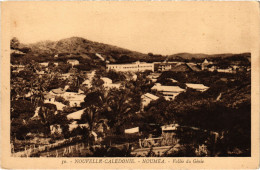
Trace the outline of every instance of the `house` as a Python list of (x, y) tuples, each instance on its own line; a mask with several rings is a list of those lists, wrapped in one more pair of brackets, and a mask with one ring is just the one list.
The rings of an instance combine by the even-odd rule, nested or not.
[(74, 59), (70, 59), (66, 61), (68, 62), (66, 63), (73, 65), (71, 66), (78, 65), (79, 65), (79, 61)]
[(86, 79), (92, 80), (96, 74), (96, 70), (91, 70), (93, 71), (82, 71), (82, 72), (84, 75)]
[(120, 83), (113, 83), (111, 84), (103, 85), (104, 87), (109, 89), (114, 88), (118, 89), (122, 86), (121, 85)]
[(217, 72), (226, 73), (234, 73), (237, 71), (233, 70), (230, 66), (229, 68), (223, 69), (218, 68), (217, 71)]
[(141, 98), (142, 102), (141, 100), (142, 104), (141, 102), (141, 110), (143, 110), (145, 106), (146, 106), (152, 101), (159, 99), (160, 98), (150, 93), (147, 93), (141, 96)]
[(79, 127), (82, 128), (89, 128), (89, 125), (87, 123), (83, 124), (79, 124), (76, 122), (72, 122), (74, 123), (69, 124), (69, 131), (71, 131)]
[(132, 81), (130, 80), (136, 81), (137, 79), (137, 75), (133, 72), (127, 72), (123, 75), (125, 75), (127, 81)]
[(186, 83), (186, 86), (189, 88), (195, 89), (195, 90), (203, 92), (207, 90), (208, 89), (210, 88), (206, 86), (205, 86), (202, 84), (196, 84), (190, 83)]
[(55, 97), (54, 100), (48, 101), (50, 100), (44, 100), (44, 103), (48, 103), (56, 105), (57, 109), (58, 110), (62, 111), (66, 105), (63, 104), (63, 103), (55, 101)]
[(171, 64), (165, 63), (161, 63), (158, 67), (158, 71), (162, 72), (165, 71), (172, 70), (170, 69), (174, 66)]
[(24, 70), (25, 66), (23, 65), (11, 65), (11, 68), (15, 69), (11, 72), (17, 72), (18, 73), (23, 70)]
[(92, 81), (88, 79), (86, 80), (81, 84), (84, 86), (88, 88), (91, 88), (92, 86)]
[(36, 70), (36, 74), (40, 75), (44, 75), (45, 73), (45, 71), (41, 70), (43, 71), (40, 71)]
[(84, 98), (87, 97), (83, 94), (82, 94), (74, 92), (67, 92), (66, 89), (59, 88), (57, 89), (52, 89), (49, 93), (45, 94), (45, 99), (49, 101), (50, 102), (55, 102), (55, 97), (58, 96), (62, 97), (66, 100), (69, 101), (70, 108), (71, 107), (80, 107), (80, 105), (83, 101), (84, 103)]
[(167, 79), (174, 83), (177, 83), (178, 81), (172, 78), (169, 78)]
[(188, 64), (184, 64), (180, 63), (181, 64), (178, 64), (173, 67), (172, 67), (170, 71), (179, 72), (194, 71), (188, 66), (186, 65)]
[(181, 62), (173, 62), (166, 61), (162, 62), (154, 62), (154, 70), (160, 72), (166, 71), (170, 71), (171, 69), (177, 65), (179, 65), (183, 63)]
[(114, 88), (118, 88), (116, 89), (120, 88), (121, 84), (119, 83), (112, 83), (112, 80), (106, 77), (102, 77), (99, 79), (103, 80), (104, 84), (103, 83), (104, 88), (108, 88), (109, 89)]
[[(73, 122), (69, 124), (69, 131), (71, 131), (79, 127), (82, 128), (87, 128), (87, 129), (89, 128), (89, 124), (87, 123), (78, 123), (78, 122), (81, 118), (81, 117), (86, 109), (81, 109), (83, 110), (79, 110), (75, 112), (68, 114), (67, 117), (68, 121), (69, 120)], [(94, 137), (95, 141), (97, 141), (98, 134), (97, 136), (96, 132), (92, 131), (91, 133)]]
[(69, 120), (73, 122), (69, 124), (69, 131), (71, 131), (79, 126), (79, 127), (83, 128), (84, 127), (88, 128), (90, 126), (86, 123), (87, 124), (78, 124), (78, 122), (81, 118), (81, 117), (86, 109), (81, 109), (83, 110), (79, 110), (75, 112), (68, 114), (67, 117), (68, 121)]
[(11, 54), (19, 55), (23, 56), (21, 55), (25, 55), (25, 53), (21, 51), (13, 49), (11, 49)]
[(157, 83), (150, 89), (159, 91), (163, 93), (165, 99), (168, 100), (174, 100), (175, 97), (181, 93), (185, 91), (185, 89), (183, 89), (178, 86), (164, 86), (159, 83)]
[(133, 127), (135, 128), (125, 129), (124, 133), (125, 131), (125, 134), (129, 134), (138, 133), (139, 131), (139, 127)]
[(63, 73), (65, 74), (61, 74), (59, 77), (59, 79), (63, 79), (64, 80), (68, 79), (71, 75), (71, 73)]
[(166, 144), (168, 145), (172, 145), (177, 143), (179, 139), (177, 138), (176, 133), (177, 128), (178, 130), (179, 125), (177, 124), (168, 124), (170, 125), (165, 125), (161, 126), (162, 134), (161, 136), (167, 141), (170, 141)]
[(154, 72), (154, 63), (149, 63), (137, 61), (133, 63), (121, 64), (107, 64), (106, 66), (107, 70), (112, 70), (126, 72), (143, 72), (147, 70), (149, 70), (153, 72)]
[(84, 109), (68, 114), (67, 117), (68, 120), (80, 120), (82, 115), (86, 109)]
[(152, 73), (146, 77), (149, 78), (152, 82), (156, 82), (158, 78), (159, 76), (160, 78), (161, 73)]
[(61, 88), (56, 88), (58, 89), (52, 89), (50, 92), (50, 94), (55, 96), (58, 95), (63, 95), (65, 92), (65, 90)]
[(195, 63), (186, 63), (187, 66), (193, 71), (201, 71), (201, 70), (197, 64)]
[(201, 63), (201, 70), (207, 70), (209, 65), (213, 64), (213, 62), (209, 62), (207, 59), (203, 59), (205, 60)]
[(65, 100), (69, 101), (70, 106), (73, 107), (80, 107), (82, 102), (84, 102), (84, 98), (87, 96), (85, 94), (81, 94), (74, 92), (66, 92), (62, 95), (61, 96), (65, 98)]
[(62, 134), (62, 129), (60, 125), (58, 124), (54, 124), (56, 125), (50, 125), (50, 130), (51, 134)]
[(112, 84), (112, 80), (106, 77), (102, 77), (99, 79), (103, 80), (104, 84), (104, 85), (111, 84)]
[(212, 72), (217, 71), (217, 67), (214, 65), (213, 64), (210, 68), (209, 66), (207, 70)]
[(43, 63), (38, 63), (43, 67), (47, 67), (49, 63), (50, 62), (41, 62)]
[(170, 125), (165, 125), (161, 126), (162, 132), (173, 131), (177, 130), (177, 127), (180, 125), (176, 124), (168, 124)]

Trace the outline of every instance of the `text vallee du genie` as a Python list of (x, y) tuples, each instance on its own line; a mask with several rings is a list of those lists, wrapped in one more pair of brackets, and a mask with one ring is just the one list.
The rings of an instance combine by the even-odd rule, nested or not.
[(86, 158), (80, 159), (82, 158), (78, 158), (74, 160), (62, 160), (61, 164), (71, 164), (69, 163), (78, 164), (91, 164), (114, 163), (128, 163), (132, 164), (137, 163), (172, 163), (177, 164), (194, 163), (204, 163), (204, 160), (200, 158), (199, 160), (198, 158), (192, 159), (186, 159), (182, 158), (174, 159), (153, 158), (133, 159), (135, 158)]

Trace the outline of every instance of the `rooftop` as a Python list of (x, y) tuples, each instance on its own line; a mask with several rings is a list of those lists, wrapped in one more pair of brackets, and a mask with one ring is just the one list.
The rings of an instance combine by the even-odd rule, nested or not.
[(186, 83), (187, 87), (200, 90), (205, 90), (209, 88), (210, 87), (205, 86), (202, 84), (196, 84), (190, 83)]
[(156, 85), (151, 88), (154, 89), (158, 91), (162, 91), (175, 92), (182, 92), (186, 90), (184, 89), (183, 89), (178, 86), (164, 86)]
[(82, 114), (83, 114), (86, 109), (83, 109), (69, 114), (67, 116), (68, 119), (78, 120), (81, 119)]
[(144, 96), (154, 100), (158, 100), (156, 99), (160, 98), (150, 93), (147, 93), (142, 96)]
[(61, 88), (57, 88), (59, 89), (52, 89), (51, 91), (56, 94), (63, 94), (65, 91)]

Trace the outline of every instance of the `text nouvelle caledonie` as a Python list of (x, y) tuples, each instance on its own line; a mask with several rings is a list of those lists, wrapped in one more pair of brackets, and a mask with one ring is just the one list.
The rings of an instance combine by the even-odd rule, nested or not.
[(202, 159), (172, 159), (172, 160), (160, 158), (151, 158), (153, 159), (147, 158), (142, 159), (126, 158), (102, 158), (104, 159), (98, 158), (93, 158), (89, 159), (75, 159), (74, 162), (70, 161), (62, 160), (62, 164), (70, 163), (79, 164), (94, 164), (111, 163), (127, 163), (131, 164), (138, 163), (174, 163), (178, 164), (191, 163), (204, 163), (204, 160)]

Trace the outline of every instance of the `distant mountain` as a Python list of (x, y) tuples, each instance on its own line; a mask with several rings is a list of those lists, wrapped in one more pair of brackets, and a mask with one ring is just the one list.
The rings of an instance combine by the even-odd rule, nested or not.
[(72, 38), (68, 38), (57, 41), (44, 41), (26, 45), (27, 47), (31, 48), (32, 53), (41, 54), (47, 54), (52, 55), (59, 54), (63, 55), (70, 54), (78, 55), (91, 53), (92, 54), (96, 53), (103, 54), (104, 57), (109, 59), (110, 58), (116, 59), (120, 58), (120, 56), (126, 55), (132, 58), (138, 59), (147, 57), (148, 55), (118, 47), (111, 45), (101, 43), (88, 40), (83, 38), (77, 37), (70, 37)]
[(235, 54), (228, 53), (226, 54), (215, 54), (211, 55), (199, 53), (198, 54), (184, 53), (180, 53), (167, 56), (159, 55), (155, 55), (151, 53), (145, 54), (139, 52), (133, 51), (115, 46), (97, 42), (92, 41), (79, 37), (73, 37), (55, 41), (43, 41), (31, 44), (21, 44), (19, 48), (30, 48), (30, 54), (36, 57), (39, 56), (43, 57), (48, 56), (48, 57), (53, 56), (57, 54), (64, 57), (81, 57), (89, 60), (90, 61), (95, 60), (99, 60), (95, 53), (99, 53), (107, 60), (113, 63), (123, 63), (132, 62), (137, 60), (149, 62), (159, 61), (163, 61), (167, 59), (169, 61), (191, 61), (198, 62), (204, 60), (205, 58), (213, 60), (220, 60), (224, 58), (236, 61), (237, 60), (246, 60), (250, 62), (251, 53)]
[(248, 60), (250, 63), (251, 59), (251, 54), (249, 53), (234, 54), (230, 53), (218, 54), (214, 54), (210, 55), (201, 53), (194, 54), (188, 53), (177, 53), (179, 54), (174, 54), (167, 57), (169, 58), (167, 58), (169, 61), (174, 60), (198, 60), (209, 59), (213, 60), (220, 59), (226, 59), (228, 58), (235, 61), (236, 60)]

